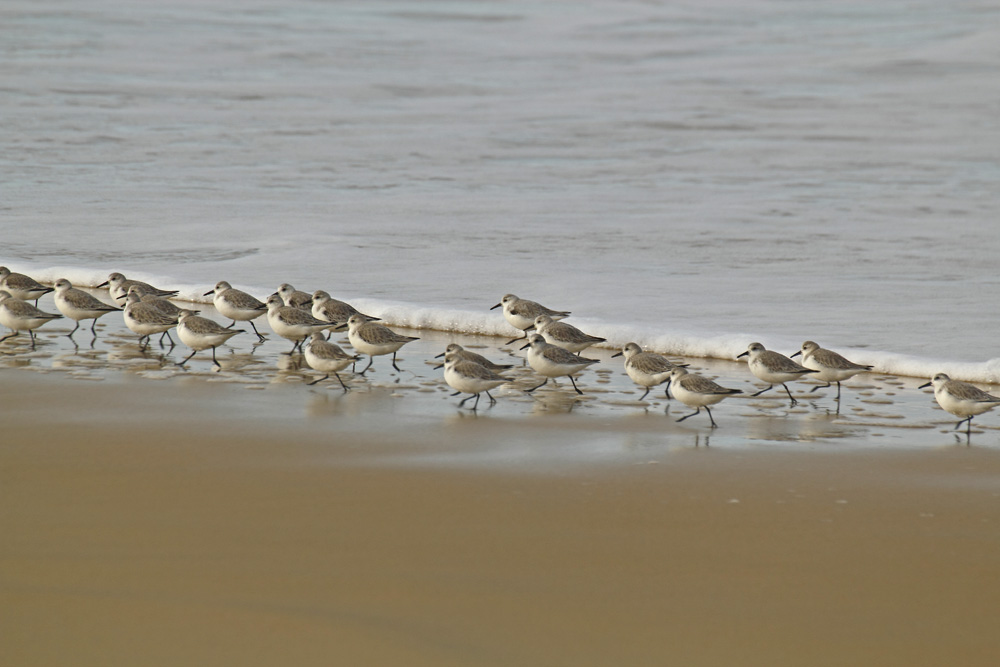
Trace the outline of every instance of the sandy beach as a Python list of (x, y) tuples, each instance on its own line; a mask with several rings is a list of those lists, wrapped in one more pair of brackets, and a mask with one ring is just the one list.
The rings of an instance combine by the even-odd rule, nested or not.
[[(992, 665), (1000, 648), (996, 633), (1000, 510), (998, 434), (990, 415), (977, 419), (969, 447), (912, 378), (860, 378), (845, 386), (841, 415), (829, 413), (830, 390), (791, 410), (781, 396), (733, 399), (717, 407), (715, 433), (697, 419), (674, 423), (687, 409), (658, 398), (644, 405), (610, 350), (594, 350), (603, 370), (581, 378), (586, 397), (577, 401), (567, 385), (529, 397), (516, 388), (499, 390), (492, 410), (458, 410), (433, 367), (433, 355), (454, 339), (500, 360), (500, 341), (425, 331), (400, 356), (401, 374), (380, 357), (369, 380), (344, 375), (353, 390), (346, 395), (334, 381), (307, 388), (313, 372), (294, 369), (274, 336), (251, 355), (248, 340), (218, 354), (226, 370), (213, 372), (208, 353), (178, 370), (157, 349), (144, 356), (114, 314), (104, 319), (95, 347), (72, 347), (57, 324), (42, 330), (37, 352), (25, 348), (26, 337), (1, 345), (2, 586), (5, 663), (21, 665), (330, 664), (485, 665), (728, 664), (777, 665)], [(753, 388), (746, 367), (735, 362), (691, 360), (735, 387)]]

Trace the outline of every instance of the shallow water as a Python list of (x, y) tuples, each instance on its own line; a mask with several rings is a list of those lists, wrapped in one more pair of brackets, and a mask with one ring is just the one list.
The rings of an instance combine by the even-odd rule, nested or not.
[(89, 0), (80, 3), (10, 2), (0, 8), (2, 75), (0, 262), (38, 278), (96, 285), (114, 270), (176, 288), (192, 299), (223, 278), (263, 297), (283, 282), (332, 293), (397, 324), (506, 336), (512, 331), (490, 307), (507, 291), (573, 312), (573, 323), (618, 345), (630, 340), (673, 354), (731, 358), (755, 339), (789, 354), (807, 337), (885, 372), (925, 376), (941, 371), (969, 380), (1000, 382), (993, 303), (982, 298), (996, 283), (1000, 113), (991, 84), (1000, 50), (1000, 8), (981, 3), (611, 3), (237, 3), (224, 0), (135, 6)]
[[(528, 394), (542, 379), (525, 364), (520, 342), (510, 346), (495, 337), (432, 331), (399, 330), (420, 337), (399, 350), (396, 372), (390, 355), (377, 357), (364, 377), (349, 368), (339, 374), (350, 390), (345, 392), (334, 377), (309, 386), (323, 375), (309, 368), (301, 354), (288, 355), (292, 343), (270, 333), (264, 320), (258, 326), (269, 338), (261, 345), (248, 328), (216, 352), (221, 369), (214, 368), (210, 350), (197, 353), (183, 368), (176, 365), (191, 353), (184, 344), (158, 346), (157, 335), (144, 352), (117, 312), (100, 319), (95, 340), (87, 328), (68, 338), (70, 323), (63, 319), (37, 330), (38, 343), (34, 351), (26, 334), (0, 343), (0, 369), (9, 383), (28, 373), (47, 374), (82, 392), (101, 391), (102, 384), (135, 383), (173, 388), (163, 403), (143, 414), (121, 415), (122, 424), (172, 416), (186, 420), (183, 404), (196, 394), (225, 420), (232, 437), (257, 435), (262, 425), (280, 429), (283, 424), (297, 434), (312, 433), (318, 442), (368, 441), (374, 435), (385, 445), (354, 453), (354, 464), (399, 467), (503, 469), (548, 473), (586, 466), (667, 463), (680, 453), (706, 446), (726, 451), (804, 450), (821, 452), (908, 451), (970, 446), (992, 449), (1000, 447), (1000, 428), (993, 413), (974, 418), (971, 435), (953, 430), (957, 419), (939, 409), (930, 390), (917, 389), (924, 380), (868, 372), (844, 383), (838, 405), (835, 388), (813, 381), (787, 383), (799, 405), (792, 406), (780, 385), (759, 396), (750, 395), (766, 387), (751, 375), (744, 361), (690, 360), (692, 370), (742, 392), (711, 408), (719, 428), (711, 428), (707, 412), (676, 422), (693, 411), (676, 400), (667, 400), (663, 384), (647, 394), (626, 376), (621, 358), (612, 358), (612, 350), (589, 348), (584, 354), (600, 361), (575, 378), (584, 394), (578, 395), (565, 377)], [(492, 391), (494, 406), (484, 394), (476, 410), (445, 383), (436, 356), (454, 341), (499, 363), (514, 365), (505, 374), (513, 381)], [(211, 306), (203, 306), (202, 316), (224, 320)], [(421, 437), (424, 427), (437, 434), (443, 428), (447, 437)], [(38, 419), (47, 420), (51, 405), (41, 403)], [(40, 307), (55, 310), (50, 294), (41, 298)], [(349, 350), (346, 334), (333, 339)], [(367, 358), (355, 370), (365, 369)]]

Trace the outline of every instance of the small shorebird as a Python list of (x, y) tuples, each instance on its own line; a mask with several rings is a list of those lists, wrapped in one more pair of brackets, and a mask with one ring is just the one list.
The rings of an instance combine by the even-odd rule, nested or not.
[(974, 416), (984, 413), (1000, 404), (1000, 398), (992, 395), (968, 383), (950, 379), (949, 375), (942, 373), (937, 373), (930, 382), (920, 386), (921, 389), (933, 386), (935, 398), (941, 408), (954, 415), (962, 418), (956, 425), (954, 430), (958, 429), (964, 421), (967, 425), (967, 435), (971, 434), (971, 421)]
[(183, 311), (195, 315), (200, 314), (200, 310), (186, 309), (178, 306), (165, 297), (159, 296), (140, 285), (134, 285), (130, 287), (126, 298), (133, 298), (144, 303), (150, 304), (168, 316), (179, 316)]
[(211, 348), (213, 364), (221, 369), (221, 365), (216, 358), (216, 348), (224, 343), (237, 334), (245, 332), (243, 330), (227, 328), (210, 319), (198, 316), (187, 310), (181, 310), (177, 331), (181, 341), (192, 349), (192, 353), (176, 365), (183, 366), (188, 361), (199, 351)]
[(313, 333), (330, 327), (330, 323), (315, 318), (306, 310), (286, 305), (278, 294), (273, 294), (266, 300), (268, 323), (276, 334), (288, 340), (295, 341), (289, 354), (293, 354), (297, 349), (301, 349), (302, 341)]
[[(150, 340), (150, 336), (156, 333), (165, 333), (177, 324), (179, 318), (175, 315), (167, 315), (154, 304), (141, 301), (138, 292), (134, 289), (130, 289), (126, 296), (126, 303), (123, 313), (124, 322), (128, 328), (139, 335), (140, 352), (147, 350)], [(171, 343), (171, 350), (174, 346), (173, 340), (167, 336)], [(162, 335), (160, 345), (162, 346)], [(145, 338), (145, 345), (142, 343)]]
[(312, 296), (305, 292), (297, 290), (290, 284), (285, 283), (280, 285), (276, 293), (280, 296), (286, 306), (299, 308), (310, 312), (312, 305)]
[(536, 333), (529, 336), (529, 343), (520, 349), (528, 349), (527, 358), (529, 365), (538, 373), (546, 378), (542, 383), (525, 391), (530, 393), (545, 385), (550, 378), (568, 376), (574, 388), (579, 395), (584, 393), (576, 386), (573, 374), (577, 373), (600, 360), (580, 357), (564, 349), (547, 343), (542, 335)]
[(497, 402), (488, 391), (510, 381), (510, 380), (475, 362), (463, 358), (459, 352), (450, 352), (445, 354), (444, 363), (435, 368), (444, 368), (444, 378), (447, 384), (456, 391), (452, 396), (467, 393), (471, 395), (459, 401), (459, 407), (463, 407), (466, 402), (475, 396), (475, 402), (471, 409), (475, 411), (478, 405), (480, 394), (485, 392), (489, 399), (491, 406)]
[(6, 266), (0, 266), (0, 289), (7, 291), (12, 297), (25, 301), (34, 301), (37, 308), (39, 298), (45, 294), (53, 291), (53, 288), (44, 286), (29, 276), (19, 273), (12, 273)]
[(367, 321), (374, 321), (380, 318), (364, 314), (359, 311), (348, 303), (334, 299), (326, 292), (322, 290), (316, 290), (312, 296), (312, 314), (315, 318), (343, 326), (353, 314), (361, 315)]
[(505, 344), (509, 345), (528, 336), (527, 331), (534, 327), (535, 318), (541, 315), (547, 315), (554, 320), (560, 320), (571, 314), (567, 311), (556, 311), (548, 308), (536, 302), (519, 298), (513, 294), (507, 294), (502, 297), (501, 302), (490, 308), (492, 310), (502, 307), (505, 319), (514, 327), (524, 332), (523, 336), (510, 340)]
[(54, 301), (57, 308), (62, 314), (76, 322), (76, 326), (68, 335), (71, 339), (80, 326), (80, 321), (88, 319), (94, 320), (91, 329), (93, 335), (96, 340), (96, 320), (109, 312), (122, 311), (119, 307), (106, 304), (87, 292), (74, 288), (69, 280), (62, 278), (54, 283), (55, 292)]
[(140, 296), (147, 294), (151, 294), (155, 296), (166, 297), (174, 296), (179, 292), (176, 290), (165, 290), (154, 287), (142, 281), (126, 279), (124, 275), (118, 272), (109, 273), (109, 279), (97, 286), (99, 288), (108, 286), (110, 295), (114, 300), (119, 301), (123, 300), (127, 295), (130, 288), (134, 286), (138, 286), (144, 290)]
[(496, 364), (483, 356), (465, 349), (460, 345), (456, 343), (451, 343), (446, 348), (444, 352), (435, 356), (435, 358), (441, 358), (453, 353), (463, 360), (474, 362), (494, 372), (507, 369), (513, 368), (513, 364)]
[(708, 406), (715, 404), (732, 395), (743, 393), (742, 390), (725, 388), (702, 376), (688, 373), (686, 368), (675, 366), (672, 370), (670, 376), (670, 386), (676, 398), (689, 407), (696, 408), (696, 412), (683, 416), (675, 421), (680, 422), (699, 413), (703, 406), (708, 413), (712, 428), (718, 427)]
[[(671, 372), (675, 368), (681, 366), (670, 361), (664, 356), (651, 352), (645, 352), (637, 343), (629, 342), (623, 348), (621, 352), (614, 354), (612, 358), (624, 356), (626, 373), (635, 383), (646, 388), (646, 392), (638, 399), (643, 400), (654, 387), (669, 381)], [(669, 384), (665, 391), (665, 398), (670, 399)]]
[(13, 297), (7, 290), (1, 290), (0, 295), (0, 323), (11, 329), (12, 333), (0, 339), (0, 343), (17, 335), (22, 331), (28, 331), (34, 351), (36, 343), (33, 330), (55, 319), (61, 319), (63, 315), (44, 312), (26, 301)]
[(774, 351), (766, 350), (761, 343), (751, 343), (747, 351), (737, 356), (737, 359), (749, 355), (748, 366), (751, 373), (761, 380), (769, 384), (768, 387), (751, 395), (755, 397), (773, 388), (773, 384), (780, 384), (785, 388), (793, 406), (798, 403), (793, 396), (785, 383), (799, 378), (804, 375), (818, 372), (818, 371), (804, 367), (789, 358)]
[(304, 348), (305, 359), (308, 365), (315, 370), (325, 373), (323, 377), (308, 383), (308, 385), (314, 385), (328, 378), (331, 373), (337, 378), (345, 392), (349, 390), (337, 372), (360, 360), (359, 356), (347, 353), (337, 345), (326, 340), (321, 332), (314, 332)]
[(838, 389), (836, 399), (838, 402), (841, 397), (841, 381), (846, 380), (862, 372), (872, 370), (873, 366), (860, 365), (848, 360), (836, 352), (822, 348), (816, 343), (812, 341), (806, 341), (802, 343), (801, 350), (791, 355), (790, 359), (802, 354), (802, 366), (818, 371), (814, 378), (828, 383), (824, 385), (817, 385), (810, 392), (830, 387), (835, 381)]
[(213, 290), (206, 292), (203, 296), (213, 295), (213, 303), (217, 311), (225, 317), (234, 320), (228, 328), (234, 327), (237, 321), (249, 322), (258, 338), (259, 342), (263, 343), (267, 339), (256, 328), (253, 320), (267, 313), (267, 305), (246, 292), (235, 289), (226, 281), (219, 281)]
[[(133, 285), (129, 288), (126, 298), (126, 302), (139, 302), (148, 304), (155, 308), (168, 317), (179, 318), (181, 313), (187, 313), (197, 315), (200, 311), (181, 308), (166, 298), (150, 293), (147, 288), (140, 285)], [(162, 348), (163, 338), (167, 338), (171, 342), (171, 347), (175, 347), (175, 343), (167, 330), (162, 333), (159, 342)]]
[(419, 339), (417, 338), (398, 334), (387, 327), (378, 323), (366, 321), (362, 315), (354, 314), (348, 320), (348, 337), (353, 348), (360, 353), (370, 356), (370, 362), (360, 374), (364, 375), (372, 366), (374, 356), (392, 354), (392, 365), (397, 371), (401, 371), (396, 364), (396, 352), (405, 344)]
[(601, 342), (606, 342), (605, 338), (597, 337), (586, 334), (574, 326), (563, 322), (554, 320), (551, 316), (542, 314), (536, 317), (534, 321), (534, 329), (545, 338), (546, 342), (574, 353), (579, 353), (591, 345)]

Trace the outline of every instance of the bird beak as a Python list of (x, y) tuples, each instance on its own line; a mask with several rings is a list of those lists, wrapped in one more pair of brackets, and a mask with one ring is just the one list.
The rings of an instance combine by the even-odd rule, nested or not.
[(928, 383), (919, 386), (920, 389), (931, 387), (933, 384), (933, 382), (926, 382)]
[(743, 352), (743, 353), (738, 355), (736, 358), (737, 359), (742, 358), (740, 357), (748, 356), (749, 352), (748, 350), (747, 352)]
[(445, 356), (446, 354), (447, 353), (443, 352), (440, 354), (435, 356), (434, 358), (441, 358)]
[(97, 288), (101, 288), (109, 285), (109, 281), (104, 281), (104, 282), (98, 285), (97, 284)]
[(502, 306), (502, 303), (499, 303), (494, 306), (489, 309), (492, 310), (493, 310)]
[(791, 357), (789, 358), (795, 358), (795, 357), (800, 355), (801, 354), (801, 350), (798, 351), (793, 354), (789, 356)]
[(618, 352), (620, 353), (613, 354), (612, 357), (613, 358), (619, 357), (623, 356), (623, 352)]
[(520, 348), (520, 350), (522, 350), (527, 349), (531, 344), (529, 343)]
[(435, 370), (436, 370), (440, 369), (444, 367), (444, 364), (441, 364), (434, 367), (432, 368)]
[(214, 292), (214, 290), (211, 290), (203, 294), (203, 296), (207, 296), (213, 294)]

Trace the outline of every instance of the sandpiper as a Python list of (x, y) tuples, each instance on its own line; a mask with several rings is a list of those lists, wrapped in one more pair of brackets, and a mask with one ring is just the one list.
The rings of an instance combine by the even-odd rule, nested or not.
[[(635, 342), (629, 342), (623, 348), (621, 352), (614, 354), (612, 358), (624, 356), (626, 373), (635, 383), (647, 389), (639, 399), (641, 401), (646, 397), (653, 387), (668, 382), (672, 370), (680, 365), (672, 362), (665, 357), (656, 353), (643, 351), (641, 347)], [(665, 397), (670, 399), (669, 386), (665, 390)]]
[(483, 356), (465, 349), (460, 345), (456, 343), (451, 343), (446, 348), (444, 352), (435, 356), (435, 358), (441, 358), (453, 353), (463, 360), (475, 362), (491, 371), (498, 371), (513, 368), (513, 364), (499, 364), (495, 363)]
[(523, 331), (524, 335), (506, 342), (508, 345), (528, 337), (527, 331), (534, 327), (535, 318), (541, 315), (547, 315), (557, 321), (570, 315), (569, 311), (556, 311), (548, 308), (536, 302), (520, 298), (513, 294), (507, 294), (502, 297), (501, 302), (490, 308), (492, 310), (502, 307), (505, 319), (514, 327)]
[(475, 396), (475, 402), (472, 408), (474, 412), (477, 408), (480, 394), (485, 392), (489, 399), (492, 406), (496, 401), (489, 390), (511, 381), (476, 362), (465, 359), (457, 352), (445, 353), (444, 363), (436, 368), (444, 367), (444, 378), (447, 384), (456, 391), (452, 396), (464, 393), (471, 394), (459, 402), (459, 407), (463, 407), (466, 402)]
[(224, 327), (213, 320), (195, 315), (192, 311), (184, 310), (179, 315), (179, 322), (177, 326), (177, 331), (181, 341), (193, 349), (192, 353), (177, 365), (182, 366), (198, 352), (210, 348), (212, 349), (212, 358), (213, 364), (221, 369), (221, 365), (216, 358), (216, 348), (224, 343), (234, 336), (245, 331), (238, 329), (232, 329)]
[(314, 332), (304, 348), (304, 354), (307, 364), (315, 370), (325, 373), (323, 377), (308, 383), (310, 385), (314, 385), (328, 378), (331, 373), (337, 378), (345, 392), (349, 390), (337, 372), (360, 360), (359, 356), (347, 353), (337, 345), (326, 340), (321, 332)]
[(392, 365), (397, 371), (401, 371), (396, 364), (396, 352), (404, 345), (419, 338), (398, 334), (387, 327), (376, 322), (366, 321), (362, 315), (354, 314), (348, 320), (348, 337), (352, 346), (360, 353), (369, 355), (370, 359), (369, 363), (360, 374), (364, 375), (372, 366), (374, 356), (392, 354)]
[(223, 316), (233, 320), (229, 328), (234, 327), (237, 321), (249, 322), (258, 338), (259, 342), (263, 343), (267, 339), (256, 328), (253, 320), (267, 313), (267, 305), (249, 294), (234, 288), (227, 281), (219, 281), (213, 290), (206, 292), (203, 296), (213, 295), (213, 303), (217, 311)]
[(841, 381), (846, 380), (862, 372), (872, 370), (873, 366), (860, 365), (850, 361), (836, 352), (822, 348), (816, 343), (812, 341), (804, 341), (799, 352), (792, 354), (790, 358), (802, 355), (804, 367), (818, 371), (814, 378), (828, 383), (824, 385), (818, 385), (810, 391), (814, 392), (819, 389), (830, 387), (834, 381), (837, 385), (837, 402), (841, 397)]
[(34, 301), (37, 308), (39, 298), (45, 294), (53, 291), (53, 288), (44, 286), (29, 276), (19, 273), (14, 273), (4, 266), (0, 266), (0, 288), (6, 291), (14, 298), (26, 301)]
[(35, 349), (36, 343), (33, 330), (55, 319), (61, 319), (63, 315), (44, 312), (33, 305), (15, 297), (5, 290), (0, 290), (0, 323), (11, 329), (12, 333), (0, 339), (1, 342), (13, 337), (22, 331), (28, 331), (31, 341), (31, 348)]
[(709, 379), (699, 375), (689, 373), (686, 368), (675, 366), (672, 370), (670, 376), (670, 386), (675, 397), (687, 406), (696, 408), (696, 412), (683, 416), (675, 421), (680, 422), (699, 413), (702, 407), (708, 412), (712, 428), (718, 427), (708, 406), (718, 403), (731, 395), (743, 393), (742, 390), (726, 388)]
[(69, 280), (62, 278), (56, 281), (54, 285), (55, 289), (54, 302), (57, 308), (62, 314), (76, 322), (76, 326), (68, 335), (71, 339), (80, 326), (80, 320), (93, 319), (91, 330), (96, 339), (96, 322), (98, 318), (110, 312), (121, 311), (119, 307), (104, 303), (89, 293), (73, 287)]
[(168, 297), (177, 295), (178, 290), (164, 290), (138, 280), (128, 280), (121, 272), (114, 272), (109, 275), (108, 280), (98, 285), (98, 288), (108, 286), (111, 297), (116, 301), (120, 301), (125, 299), (130, 288), (134, 286), (138, 286), (144, 290), (140, 296), (147, 294), (162, 297)]
[(296, 350), (301, 348), (302, 341), (313, 333), (330, 327), (330, 323), (316, 319), (308, 311), (292, 306), (287, 306), (278, 294), (273, 294), (266, 300), (268, 322), (274, 332), (280, 336), (295, 342), (289, 354), (293, 354)]
[(930, 382), (920, 386), (920, 388), (933, 387), (935, 398), (941, 408), (954, 415), (962, 418), (956, 425), (954, 430), (958, 429), (964, 421), (967, 425), (966, 435), (971, 435), (971, 421), (973, 417), (988, 411), (1000, 404), (1000, 398), (992, 395), (968, 383), (951, 379), (947, 374), (937, 373)]
[(574, 326), (564, 322), (554, 320), (551, 316), (543, 314), (536, 317), (534, 321), (534, 329), (545, 338), (546, 342), (574, 353), (578, 353), (595, 343), (606, 342), (605, 338), (589, 335)]
[(749, 355), (748, 366), (751, 373), (761, 380), (769, 384), (766, 388), (751, 395), (756, 397), (772, 388), (774, 384), (781, 384), (786, 390), (791, 402), (791, 406), (797, 405), (797, 401), (793, 396), (785, 383), (797, 379), (807, 374), (818, 373), (813, 369), (805, 368), (789, 358), (776, 352), (768, 350), (760, 343), (749, 344), (747, 351), (738, 355), (737, 359)]
[(536, 333), (530, 335), (528, 343), (520, 349), (528, 349), (527, 358), (529, 365), (538, 373), (546, 378), (542, 383), (526, 391), (530, 393), (545, 385), (550, 378), (568, 376), (574, 388), (578, 394), (584, 394), (576, 385), (573, 376), (599, 360), (580, 357), (562, 348), (549, 344), (542, 335)]

